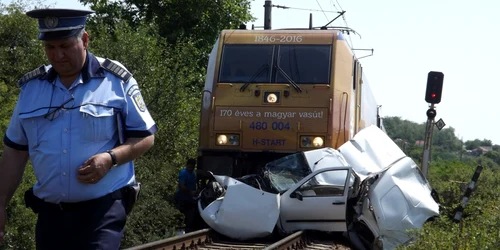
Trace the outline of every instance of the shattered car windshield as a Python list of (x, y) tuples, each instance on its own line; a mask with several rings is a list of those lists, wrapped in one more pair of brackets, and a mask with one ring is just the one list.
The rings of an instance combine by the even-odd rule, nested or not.
[(279, 159), (269, 163), (264, 167), (264, 173), (268, 178), (272, 187), (276, 191), (280, 193), (287, 191), (290, 187), (297, 183), (305, 177), (311, 173), (311, 171), (303, 154), (301, 153), (297, 153)]

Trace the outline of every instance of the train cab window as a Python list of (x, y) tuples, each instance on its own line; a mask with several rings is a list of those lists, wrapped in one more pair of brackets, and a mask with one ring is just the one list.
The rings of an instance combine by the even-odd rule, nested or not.
[(273, 46), (269, 45), (252, 45), (229, 44), (224, 45), (220, 69), (219, 82), (232, 83), (245, 83), (249, 82), (254, 83), (266, 83), (270, 82), (271, 68), (273, 56)]
[[(278, 64), (281, 69), (294, 81), (297, 83), (306, 84), (330, 84), (331, 53), (331, 45), (281, 45), (279, 49)], [(278, 71), (276, 75), (276, 83), (287, 83), (288, 81), (286, 76), (282, 72)]]

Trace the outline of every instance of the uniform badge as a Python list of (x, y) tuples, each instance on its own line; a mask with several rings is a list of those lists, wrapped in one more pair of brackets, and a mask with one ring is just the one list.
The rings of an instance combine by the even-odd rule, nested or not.
[(140, 111), (144, 112), (146, 110), (146, 106), (142, 96), (140, 92), (139, 91), (135, 91), (137, 92), (132, 95), (132, 98), (134, 101), (136, 105), (139, 109)]
[(44, 23), (47, 28), (51, 29), (56, 27), (58, 23), (58, 18), (56, 17), (47, 17), (44, 19)]

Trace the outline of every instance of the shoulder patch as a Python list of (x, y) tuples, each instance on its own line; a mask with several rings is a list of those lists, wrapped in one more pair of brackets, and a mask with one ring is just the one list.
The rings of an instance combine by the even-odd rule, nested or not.
[(132, 76), (133, 75), (121, 66), (115, 63), (108, 59), (104, 59), (106, 60), (101, 64), (103, 68), (117, 76), (125, 82), (127, 82)]
[(145, 112), (146, 110), (146, 105), (140, 92), (141, 91), (135, 91), (133, 95), (131, 96), (138, 109), (142, 112)]
[(28, 82), (33, 79), (38, 78), (46, 74), (47, 73), (47, 69), (45, 65), (43, 65), (38, 68), (25, 74), (17, 83), (18, 87), (21, 87)]

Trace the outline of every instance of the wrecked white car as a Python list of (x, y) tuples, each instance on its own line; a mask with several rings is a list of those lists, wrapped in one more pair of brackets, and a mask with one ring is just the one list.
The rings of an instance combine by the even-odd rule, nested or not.
[(392, 249), (410, 240), (405, 230), (421, 228), (425, 222), (431, 218), (439, 215), (439, 206), (431, 194), (431, 187), (412, 159), (404, 154), (394, 142), (375, 125), (361, 131), (350, 141), (344, 144), (337, 150), (326, 148), (293, 154), (269, 163), (265, 167), (262, 174), (246, 176), (236, 179), (225, 176), (214, 176), (211, 188), (207, 188), (201, 192), (198, 207), (202, 218), (214, 230), (233, 239), (243, 240), (262, 237), (272, 234), (274, 230), (287, 234), (300, 230), (316, 230), (328, 232), (343, 232), (357, 249)]

